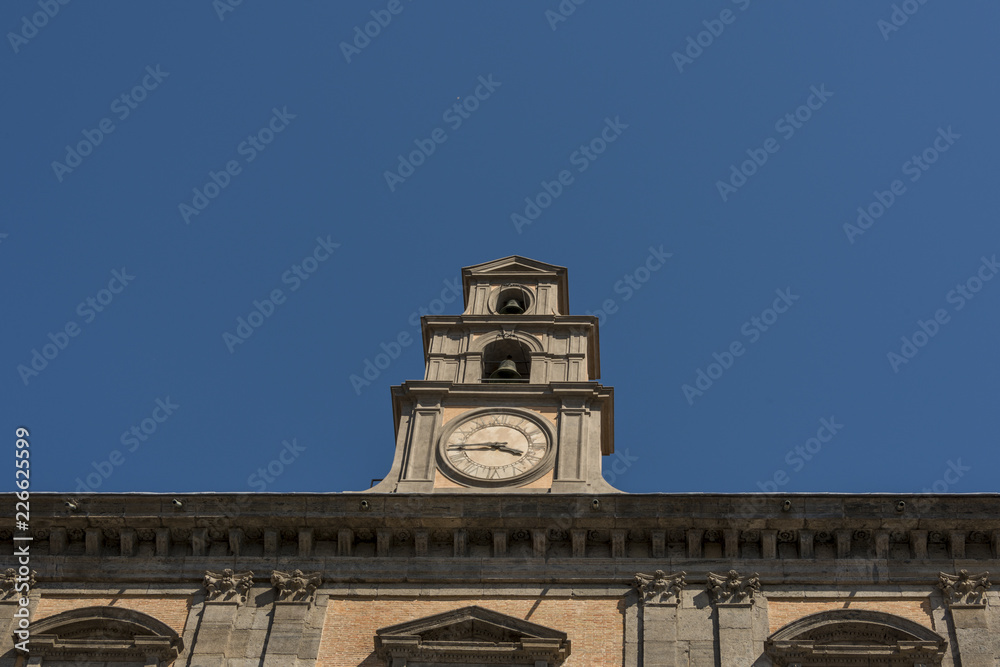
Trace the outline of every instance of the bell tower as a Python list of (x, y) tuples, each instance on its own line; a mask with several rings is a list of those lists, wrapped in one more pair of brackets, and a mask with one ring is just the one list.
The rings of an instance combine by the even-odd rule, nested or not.
[(567, 269), (514, 255), (463, 269), (464, 312), (460, 315), (423, 316), (422, 337), (426, 369), (424, 378), (391, 387), (397, 450), (388, 476), (368, 492), (456, 493), (465, 492), (596, 493), (617, 492), (601, 476), (601, 457), (613, 454), (613, 388), (601, 386), (597, 317), (569, 315)]

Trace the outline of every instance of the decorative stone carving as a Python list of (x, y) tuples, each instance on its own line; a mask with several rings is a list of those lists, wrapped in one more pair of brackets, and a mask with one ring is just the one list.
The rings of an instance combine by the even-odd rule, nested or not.
[(70, 610), (31, 623), (30, 664), (116, 664), (120, 663), (154, 665), (173, 664), (184, 649), (184, 640), (170, 627), (155, 618), (134, 610), (111, 606), (94, 606)]
[[(33, 570), (26, 576), (19, 577), (15, 568), (7, 568), (0, 579), (0, 599), (6, 599), (12, 597), (17, 598), (26, 596), (29, 590), (36, 586), (36, 578), (37, 572)], [(28, 585), (28, 591), (23, 590), (19, 591), (15, 587), (20, 583), (24, 583), (26, 581)]]
[(755, 595), (760, 592), (761, 587), (758, 574), (755, 573), (745, 579), (741, 578), (738, 572), (734, 570), (730, 570), (727, 575), (719, 575), (709, 572), (707, 589), (712, 600), (718, 604), (735, 604), (746, 603), (753, 604), (755, 600)]
[(206, 593), (206, 599), (210, 601), (228, 601), (235, 600), (239, 604), (245, 603), (247, 595), (253, 584), (253, 571), (237, 573), (228, 568), (219, 573), (210, 571), (206, 571), (203, 583)]
[(827, 667), (832, 664), (843, 665), (940, 665), (947, 648), (947, 640), (915, 621), (883, 612), (852, 609), (836, 609), (805, 616), (790, 623), (769, 636), (764, 645), (764, 652), (775, 666)]
[(317, 589), (322, 583), (321, 573), (317, 572), (307, 574), (297, 569), (290, 573), (276, 570), (272, 572), (271, 583), (278, 590), (277, 601), (311, 602)]
[(668, 576), (663, 570), (657, 570), (651, 575), (637, 573), (633, 581), (633, 585), (639, 592), (645, 604), (678, 604), (681, 592), (686, 584), (685, 577), (686, 573), (682, 571), (678, 574)]
[(942, 572), (940, 573), (938, 586), (942, 591), (945, 598), (949, 605), (974, 605), (985, 606), (986, 602), (985, 592), (992, 586), (989, 577), (989, 571), (974, 575), (970, 575), (966, 569), (960, 569), (957, 575), (952, 575)]

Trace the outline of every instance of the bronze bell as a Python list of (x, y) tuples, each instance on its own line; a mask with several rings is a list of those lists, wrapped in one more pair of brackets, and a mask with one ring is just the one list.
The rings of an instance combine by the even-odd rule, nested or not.
[(525, 311), (520, 304), (516, 299), (510, 299), (506, 304), (500, 311), (501, 314), (521, 314)]
[(502, 361), (497, 370), (491, 374), (490, 379), (518, 379), (521, 377), (516, 368), (516, 364), (509, 355), (506, 360)]

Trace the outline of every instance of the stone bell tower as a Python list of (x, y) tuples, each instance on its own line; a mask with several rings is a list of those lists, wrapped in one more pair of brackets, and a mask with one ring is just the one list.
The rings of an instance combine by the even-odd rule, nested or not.
[(598, 493), (617, 492), (601, 476), (601, 457), (613, 454), (613, 388), (601, 386), (597, 317), (569, 315), (567, 269), (515, 255), (462, 269), (465, 311), (460, 315), (423, 316), (422, 335), (426, 367), (425, 378), (391, 388), (397, 447), (390, 473), (369, 492), (453, 493), (462, 492)]

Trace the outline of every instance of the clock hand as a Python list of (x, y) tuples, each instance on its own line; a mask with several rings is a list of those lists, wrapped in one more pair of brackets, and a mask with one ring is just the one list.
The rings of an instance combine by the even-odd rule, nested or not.
[(505, 446), (503, 443), (473, 443), (469, 444), (452, 445), (447, 449), (451, 450), (456, 450), (460, 449), (463, 450), (467, 449), (480, 450), (492, 450), (501, 449)]
[(501, 448), (508, 443), (506, 442), (486, 442), (482, 443), (474, 443), (454, 445), (450, 446), (449, 449), (464, 449), (473, 447), (480, 448), (485, 448), (496, 449)]
[(498, 450), (508, 452), (514, 454), (519, 455), (523, 454), (523, 451), (504, 446), (497, 447)]

